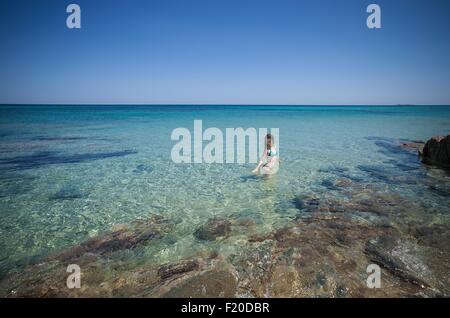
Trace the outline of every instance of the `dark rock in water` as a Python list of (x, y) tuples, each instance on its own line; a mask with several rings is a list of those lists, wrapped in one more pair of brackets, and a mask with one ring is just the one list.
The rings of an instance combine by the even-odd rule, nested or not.
[(0, 166), (4, 165), (9, 166), (4, 170), (20, 170), (33, 169), (55, 164), (79, 163), (111, 158), (120, 157), (136, 154), (137, 152), (133, 150), (123, 150), (125, 151), (120, 151), (101, 153), (70, 154), (61, 153), (52, 151), (47, 151), (37, 152), (30, 155), (11, 157), (13, 158), (6, 158), (0, 159)]
[(324, 286), (326, 284), (327, 280), (326, 275), (322, 273), (318, 273), (317, 275), (316, 273), (315, 280), (316, 284), (320, 287)]
[(328, 179), (324, 180), (321, 183), (322, 186), (330, 190), (339, 190), (339, 187), (335, 185), (333, 181)]
[(422, 141), (412, 141), (408, 142), (404, 142), (399, 146), (403, 149), (417, 154), (421, 152), (423, 149), (425, 143)]
[[(403, 164), (407, 163), (410, 164), (410, 167), (406, 167), (406, 165), (398, 167), (405, 171), (409, 171), (417, 162), (417, 151), (415, 147), (419, 148), (420, 142), (418, 142), (388, 138), (378, 138), (374, 137), (368, 140), (374, 140), (375, 145), (376, 145), (380, 148), (379, 151), (385, 155), (395, 159), (392, 163), (396, 166), (398, 162)], [(396, 172), (394, 171), (389, 171), (389, 173)], [(372, 175), (375, 177), (377, 175)], [(418, 168), (418, 166), (415, 167)]]
[(149, 240), (157, 236), (159, 234), (150, 230), (141, 234), (143, 235), (136, 235), (131, 232), (125, 231), (117, 231), (102, 237), (94, 238), (84, 242), (79, 245), (79, 246), (72, 249), (67, 253), (63, 253), (61, 258), (64, 259), (68, 258), (69, 259), (81, 256), (86, 253), (104, 254), (109, 252), (113, 252), (117, 250), (130, 249), (147, 240)]
[(408, 268), (410, 264), (405, 264), (397, 254), (392, 252), (396, 246), (397, 240), (389, 236), (382, 236), (375, 240), (367, 241), (364, 252), (369, 258), (373, 262), (386, 269), (393, 275), (403, 281), (423, 288), (430, 287), (429, 284), (424, 281)]
[(107, 234), (89, 239), (76, 246), (49, 258), (50, 260), (55, 259), (65, 261), (75, 259), (87, 254), (95, 254), (102, 255), (115, 252), (115, 251), (134, 248), (147, 242), (153, 239), (159, 238), (168, 232), (172, 225), (164, 219), (156, 216), (145, 220), (140, 220), (132, 223), (130, 227), (120, 228)]
[(138, 165), (137, 165), (135, 169), (132, 171), (135, 173), (152, 172), (153, 170), (153, 168), (145, 164), (140, 164)]
[(333, 204), (328, 207), (329, 212), (336, 213), (341, 213), (346, 211), (346, 207), (342, 204)]
[(386, 170), (383, 166), (367, 165), (358, 165), (357, 168), (362, 171), (367, 173), (368, 174), (372, 177), (381, 181), (383, 181), (387, 183), (392, 183), (392, 177)]
[(380, 147), (385, 154), (401, 154), (401, 148), (397, 143), (393, 142), (383, 141), (379, 140), (374, 142), (378, 147)]
[(380, 148), (379, 151), (380, 152), (390, 157), (395, 158), (404, 162), (413, 162), (417, 160), (417, 153), (413, 153), (402, 148), (400, 143), (397, 139), (396, 141), (386, 142), (388, 141), (376, 141), (375, 144), (376, 145)]
[(256, 224), (255, 220), (248, 218), (239, 218), (241, 219), (237, 219), (234, 223), (235, 226), (248, 227), (255, 226)]
[[(450, 197), (450, 182), (448, 182), (448, 180), (447, 176), (439, 175), (441, 176), (434, 177), (429, 175), (421, 180), (420, 180), (423, 185), (427, 186), (427, 187), (431, 192), (440, 196), (446, 197)], [(443, 170), (444, 175), (445, 174), (449, 173), (448, 176), (450, 176), (450, 171)]]
[(351, 186), (353, 183), (353, 181), (348, 178), (339, 178), (335, 180), (327, 179), (322, 181), (321, 185), (325, 187), (330, 190), (340, 190), (343, 188), (345, 188)]
[(200, 240), (204, 240), (213, 241), (219, 238), (223, 238), (228, 236), (231, 230), (231, 224), (228, 220), (221, 218), (214, 218), (209, 220), (206, 224), (203, 225), (194, 232), (194, 236)]
[[(358, 169), (368, 174), (372, 178), (388, 184), (412, 184), (416, 183), (413, 177), (418, 177), (424, 175), (417, 169), (419, 168), (409, 165), (402, 164), (398, 163), (400, 164), (395, 164), (396, 168), (392, 167), (379, 165), (361, 165), (357, 166)], [(405, 175), (405, 170), (409, 174)], [(411, 175), (413, 171), (415, 174)]]
[(78, 188), (71, 186), (64, 186), (57, 192), (53, 195), (48, 198), (51, 200), (68, 200), (79, 199), (85, 197), (85, 196)]
[(386, 201), (382, 199), (377, 199), (373, 198), (375, 199), (365, 199), (359, 200), (356, 204), (358, 211), (372, 213), (379, 215), (385, 215), (389, 214), (391, 204), (393, 203)]
[(430, 184), (428, 187), (431, 191), (441, 196), (448, 197), (450, 197), (450, 188), (449, 188), (444, 184), (445, 185), (437, 184)]
[(160, 279), (165, 279), (173, 277), (173, 276), (185, 273), (192, 271), (197, 270), (200, 268), (200, 264), (198, 260), (186, 260), (176, 263), (172, 264), (168, 264), (161, 266), (158, 270), (158, 275), (162, 278)]
[(345, 285), (341, 284), (339, 284), (336, 288), (336, 289), (335, 293), (337, 297), (342, 298), (346, 297), (348, 289)]
[(252, 297), (270, 297), (267, 292), (272, 292), (267, 285), (269, 279), (268, 275), (275, 276), (271, 273), (274, 266), (273, 255), (274, 242), (270, 240), (249, 246), (243, 245), (241, 251), (237, 254), (231, 255), (229, 259), (234, 268), (238, 271), (239, 280), (238, 280), (241, 291), (246, 291), (243, 296)]
[(307, 212), (311, 212), (317, 210), (319, 206), (320, 202), (320, 200), (312, 195), (301, 195), (294, 198), (293, 202), (296, 208), (300, 210), (306, 210)]
[(250, 243), (261, 242), (271, 239), (273, 239), (273, 236), (271, 235), (259, 235), (258, 234), (250, 236), (248, 240)]
[(352, 180), (351, 181), (356, 183), (360, 183), (364, 181), (364, 178), (350, 174), (342, 174), (341, 176), (346, 179)]
[(347, 202), (341, 201), (336, 199), (332, 197), (327, 197), (329, 198), (320, 198), (322, 199), (316, 201), (316, 200), (308, 202), (309, 206), (303, 209), (300, 209), (304, 212), (329, 212), (334, 213), (350, 211), (354, 208)]
[(434, 247), (439, 249), (442, 251), (446, 251), (450, 245), (450, 227), (442, 224), (434, 224), (432, 225), (424, 225), (415, 227), (410, 230), (410, 234), (414, 236), (418, 241), (421, 244)]
[[(317, 171), (323, 173), (328, 173), (333, 174), (339, 178), (335, 181), (333, 186), (341, 187), (342, 186), (351, 186), (350, 182), (363, 182), (364, 180), (363, 178), (359, 176), (355, 176), (354, 174), (350, 173), (348, 168), (336, 166), (330, 166), (332, 167), (318, 169), (320, 170)], [(326, 182), (322, 185), (326, 186)]]
[(173, 245), (177, 243), (177, 239), (176, 236), (172, 235), (168, 234), (170, 235), (166, 235), (162, 240), (163, 243), (167, 245)]
[[(267, 278), (263, 280), (264, 284), (269, 286), (268, 290), (265, 294), (265, 296), (272, 297), (295, 297), (299, 295), (301, 286), (300, 285), (300, 279), (299, 274), (295, 266), (289, 266), (285, 265), (278, 263), (280, 264), (269, 266), (269, 272)], [(267, 279), (268, 281), (266, 284)]]
[(279, 243), (285, 246), (287, 246), (297, 244), (302, 241), (303, 238), (304, 240), (303, 234), (300, 228), (298, 227), (285, 227), (279, 229), (273, 234), (273, 238)]
[(450, 168), (450, 135), (444, 137), (442, 136), (434, 137), (427, 141), (420, 155), (423, 163), (427, 164), (434, 165), (446, 168)]
[(199, 274), (189, 278), (173, 287), (161, 297), (176, 298), (190, 298), (213, 297), (234, 297), (237, 289), (237, 279), (230, 271), (214, 269)]
[(254, 175), (243, 176), (239, 178), (240, 182), (244, 182), (242, 183), (249, 182), (253, 182), (251, 181), (255, 182), (259, 180), (258, 176), (253, 174)]
[(354, 181), (348, 178), (340, 178), (336, 180), (335, 179), (334, 184), (337, 187), (343, 188), (341, 187), (348, 187), (352, 185)]

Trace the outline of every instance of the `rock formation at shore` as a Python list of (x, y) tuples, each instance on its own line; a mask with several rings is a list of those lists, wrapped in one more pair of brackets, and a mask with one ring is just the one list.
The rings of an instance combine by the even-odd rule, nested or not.
[(446, 168), (450, 168), (450, 135), (444, 137), (442, 136), (434, 137), (428, 140), (424, 146), (422, 152), (419, 152), (423, 163), (434, 165)]
[(405, 142), (401, 144), (401, 148), (408, 151), (418, 153), (422, 163), (436, 166), (444, 168), (450, 168), (450, 135), (445, 136), (436, 136), (429, 139), (426, 143), (422, 141), (415, 141)]

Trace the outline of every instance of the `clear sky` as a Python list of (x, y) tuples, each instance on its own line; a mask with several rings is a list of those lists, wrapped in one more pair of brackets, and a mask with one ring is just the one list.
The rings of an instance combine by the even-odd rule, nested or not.
[[(42, 0), (38, 1), (2, 0), (0, 4), (0, 103), (130, 103), (277, 104), (450, 104), (450, 1), (446, 0), (341, 0), (291, 0), (160, 0), (156, 1), (74, 0)], [(369, 30), (366, 25), (366, 7), (371, 3), (380, 4), (382, 11), (382, 30)], [(66, 5), (76, 2), (81, 7), (82, 29), (72, 31), (66, 27)]]

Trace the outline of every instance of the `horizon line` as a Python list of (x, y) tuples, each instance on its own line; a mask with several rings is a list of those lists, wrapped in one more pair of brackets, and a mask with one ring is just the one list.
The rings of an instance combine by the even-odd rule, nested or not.
[(434, 106), (432, 107), (450, 106), (450, 104), (378, 104), (254, 104), (250, 103), (246, 104), (234, 103), (0, 103), (0, 106), (281, 106), (304, 107), (308, 106), (311, 107), (318, 107), (323, 106), (340, 107), (344, 106), (349, 107), (367, 107), (376, 106), (380, 107), (423, 106)]

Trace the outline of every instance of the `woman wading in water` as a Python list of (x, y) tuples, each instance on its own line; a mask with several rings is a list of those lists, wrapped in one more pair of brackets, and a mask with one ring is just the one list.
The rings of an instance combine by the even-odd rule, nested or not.
[(267, 134), (265, 138), (265, 147), (264, 152), (256, 168), (252, 172), (256, 174), (265, 174), (267, 175), (274, 174), (278, 171), (279, 165), (279, 157), (278, 157), (274, 139), (273, 135)]

